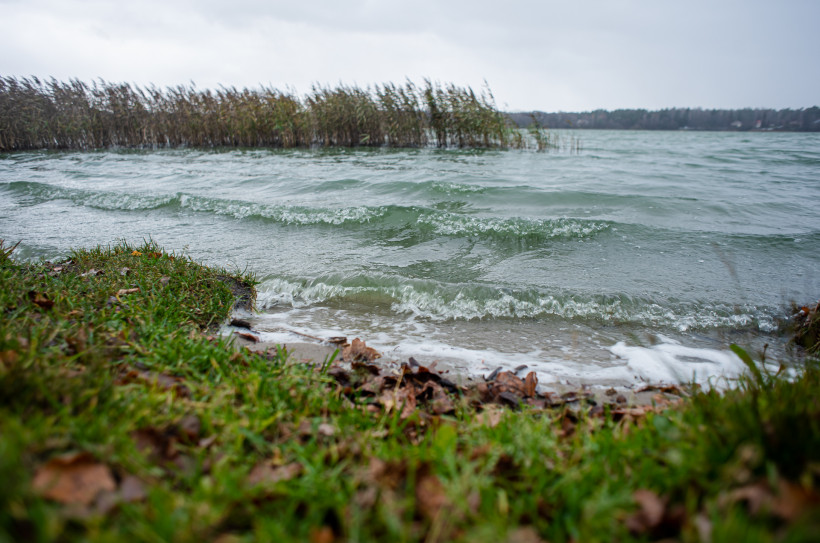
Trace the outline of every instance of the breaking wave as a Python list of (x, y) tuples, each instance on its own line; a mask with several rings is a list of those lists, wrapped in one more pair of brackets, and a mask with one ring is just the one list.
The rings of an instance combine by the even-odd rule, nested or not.
[(289, 280), (281, 278), (267, 279), (259, 288), (258, 304), (262, 310), (278, 307), (304, 307), (322, 304), (344, 307), (353, 304), (364, 304), (372, 308), (389, 307), (391, 312), (437, 321), (487, 319), (536, 319), (545, 318), (578, 319), (606, 324), (633, 324), (668, 327), (681, 331), (729, 327), (736, 328), (755, 328), (766, 333), (777, 329), (777, 310), (750, 306), (740, 307), (728, 304), (690, 303), (668, 303), (664, 301), (625, 295), (581, 295), (558, 292), (549, 293), (533, 290), (516, 292), (509, 289), (478, 285), (447, 285), (432, 281), (410, 281), (401, 279), (365, 277), (341, 278), (326, 277), (318, 280)]

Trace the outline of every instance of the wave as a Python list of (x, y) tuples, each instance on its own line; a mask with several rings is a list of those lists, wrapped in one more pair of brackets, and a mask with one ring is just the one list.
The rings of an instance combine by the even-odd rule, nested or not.
[(107, 210), (140, 211), (159, 209), (165, 207), (173, 207), (179, 203), (179, 195), (166, 195), (94, 191), (54, 186), (36, 182), (23, 182), (17, 181), (6, 184), (7, 189), (22, 199), (21, 204), (34, 205), (53, 200), (68, 200), (78, 205)]
[(57, 199), (67, 199), (77, 205), (112, 211), (183, 210), (229, 217), (240, 220), (264, 220), (284, 225), (367, 226), (394, 230), (411, 229), (424, 234), (440, 236), (474, 236), (504, 238), (513, 237), (518, 238), (525, 237), (541, 239), (564, 238), (586, 238), (611, 228), (610, 222), (568, 218), (540, 219), (509, 217), (485, 217), (448, 212), (417, 206), (403, 206), (395, 205), (373, 206), (364, 205), (335, 208), (256, 203), (239, 200), (204, 197), (182, 193), (170, 194), (150, 194), (97, 191), (60, 187), (34, 182), (12, 182), (5, 186), (31, 205)]
[(258, 305), (262, 310), (277, 307), (305, 307), (324, 304), (338, 306), (364, 305), (369, 312), (379, 307), (389, 307), (392, 312), (437, 321), (497, 319), (526, 320), (546, 318), (577, 319), (605, 324), (634, 324), (665, 327), (681, 331), (722, 328), (754, 328), (766, 332), (776, 331), (779, 312), (772, 308), (703, 302), (677, 303), (626, 295), (585, 295), (564, 292), (520, 291), (483, 285), (452, 285), (431, 281), (410, 280), (387, 277), (359, 276), (355, 277), (327, 277), (320, 279), (289, 280), (279, 277), (267, 279), (259, 286)]

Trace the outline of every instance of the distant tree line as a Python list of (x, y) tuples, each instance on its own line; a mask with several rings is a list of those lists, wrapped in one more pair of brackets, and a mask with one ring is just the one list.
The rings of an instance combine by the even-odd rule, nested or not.
[(676, 108), (653, 111), (642, 109), (597, 110), (589, 112), (572, 113), (562, 112), (554, 113), (536, 112), (508, 113), (509, 118), (519, 126), (526, 128), (536, 123), (542, 127), (552, 129), (567, 128), (590, 129), (680, 130), (687, 129), (695, 130), (736, 131), (760, 130), (765, 131), (820, 131), (820, 106), (798, 109), (722, 109)]

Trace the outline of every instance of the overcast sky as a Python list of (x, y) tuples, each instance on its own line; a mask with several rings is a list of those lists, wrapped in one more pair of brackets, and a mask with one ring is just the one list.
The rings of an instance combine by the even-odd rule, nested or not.
[(287, 0), (0, 0), (0, 75), (92, 79), (164, 86), (195, 82), (198, 88), (229, 86), (256, 88), (261, 84), (306, 94), (313, 83), (370, 85), (376, 83), (433, 80), (477, 88), (487, 81), (501, 110), (581, 111), (594, 109), (688, 107), (721, 108), (757, 107), (792, 108), (820, 105), (820, 1), (816, 0), (468, 0)]

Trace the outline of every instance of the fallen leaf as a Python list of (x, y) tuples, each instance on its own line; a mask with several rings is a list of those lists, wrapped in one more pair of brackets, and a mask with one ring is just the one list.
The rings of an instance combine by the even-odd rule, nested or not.
[(781, 478), (778, 482), (776, 493), (766, 481), (761, 481), (735, 489), (719, 498), (719, 504), (723, 507), (740, 502), (744, 502), (750, 514), (754, 515), (765, 512), (770, 512), (786, 521), (792, 521), (798, 518), (808, 509), (820, 505), (820, 494), (813, 490), (807, 490), (801, 486)]
[(139, 292), (141, 290), (138, 288), (132, 288), (128, 289), (121, 289), (117, 291), (116, 296), (119, 297), (119, 296), (131, 294)]
[(170, 433), (154, 428), (143, 428), (133, 431), (130, 435), (135, 445), (136, 449), (146, 456), (152, 462), (165, 464), (177, 457), (178, 453), (176, 446), (176, 438)]
[(12, 350), (6, 350), (4, 351), (0, 351), (0, 368), (3, 368), (7, 366), (11, 366), (15, 365), (18, 359), (18, 355), (16, 351)]
[(49, 310), (54, 306), (54, 302), (48, 298), (45, 294), (39, 293), (33, 290), (31, 290), (28, 294), (30, 300), (36, 305), (44, 309)]
[(177, 424), (181, 435), (190, 442), (196, 442), (201, 432), (201, 422), (198, 416), (194, 415), (187, 415), (181, 419)]
[(320, 423), (317, 430), (319, 435), (327, 437), (332, 437), (336, 432), (336, 427), (330, 424), (326, 423)]
[(65, 504), (78, 504), (87, 506), (92, 503), (99, 493), (105, 491), (114, 491), (116, 486), (112, 473), (108, 466), (96, 461), (93, 456), (87, 453), (77, 453), (54, 457), (39, 468), (35, 474), (32, 484), (33, 489), (42, 494), (45, 498)]
[(171, 279), (170, 277), (166, 276), (162, 276), (159, 281), (161, 285), (165, 286), (168, 285)]
[(335, 536), (333, 531), (330, 527), (326, 526), (320, 527), (312, 527), (309, 532), (309, 539), (310, 543), (333, 543), (335, 540)]
[(147, 496), (147, 492), (144, 483), (138, 478), (132, 475), (128, 475), (121, 482), (119, 490), (120, 496), (124, 502), (135, 502), (144, 500)]
[(115, 384), (123, 385), (135, 382), (140, 382), (160, 388), (164, 390), (171, 390), (179, 397), (189, 397), (191, 393), (182, 378), (169, 375), (162, 373), (140, 370), (133, 368), (125, 368), (117, 379)]
[(700, 541), (704, 543), (711, 543), (713, 530), (712, 523), (708, 516), (704, 512), (700, 512), (695, 515), (693, 522)]
[(416, 488), (416, 497), (418, 510), (429, 520), (434, 519), (443, 509), (449, 505), (449, 500), (447, 496), (443, 485), (436, 475), (428, 474), (423, 476), (417, 481)]
[(492, 428), (496, 427), (500, 422), (504, 412), (502, 408), (492, 405), (487, 405), (481, 413), (476, 416), (478, 423), (486, 426)]
[(101, 270), (93, 269), (93, 268), (82, 274), (80, 274), (80, 277), (91, 277), (95, 276), (102, 275), (105, 273)]
[(392, 461), (388, 462), (378, 458), (374, 457), (370, 459), (367, 470), (362, 478), (365, 483), (393, 490), (397, 489), (405, 479), (407, 475), (407, 466), (405, 461)]
[(524, 380), (524, 388), (525, 392), (524, 397), (534, 397), (536, 394), (536, 389), (538, 381), (537, 377), (534, 371), (530, 371), (526, 376)]
[(252, 334), (248, 333), (238, 332), (233, 332), (239, 337), (244, 339), (255, 343), (260, 341), (260, 338)]
[(515, 529), (508, 533), (506, 543), (543, 543), (544, 540), (542, 540), (533, 526), (523, 526)]
[(527, 394), (527, 389), (524, 381), (511, 372), (505, 371), (497, 374), (495, 379), (493, 388), (498, 391), (499, 396), (505, 392), (512, 394), (519, 397), (525, 397)]
[(820, 495), (814, 490), (807, 490), (800, 485), (789, 482), (785, 479), (781, 478), (778, 483), (778, 491), (775, 497), (772, 509), (775, 514), (785, 520), (790, 521), (795, 520), (810, 508), (815, 507), (820, 503)]
[(400, 419), (403, 420), (411, 416), (415, 411), (417, 404), (415, 390), (410, 388), (400, 388), (402, 389), (384, 390), (379, 398), (379, 402), (384, 408), (387, 413), (397, 408), (401, 409)]
[(455, 410), (455, 406), (449, 396), (439, 384), (433, 381), (430, 381), (425, 384), (421, 392), (417, 397), (424, 395), (429, 395), (433, 412), (438, 415), (451, 413)]
[(119, 274), (122, 276), (126, 276), (130, 274), (131, 273), (131, 269), (127, 267), (124, 267), (119, 269)]
[(297, 462), (290, 463), (282, 466), (275, 467), (271, 466), (269, 462), (263, 462), (256, 465), (251, 471), (248, 476), (247, 481), (249, 485), (253, 486), (261, 484), (273, 484), (282, 481), (286, 481), (294, 478), (301, 474), (303, 470), (302, 465)]
[(633, 492), (633, 498), (639, 507), (639, 510), (626, 519), (626, 524), (628, 529), (635, 534), (644, 534), (649, 532), (660, 525), (663, 519), (666, 506), (666, 502), (659, 497), (656, 493), (650, 490), (640, 489)]
[(381, 354), (376, 351), (376, 350), (366, 346), (365, 342), (356, 337), (351, 344), (343, 349), (342, 354), (342, 358), (348, 362), (357, 361), (364, 361), (371, 362), (377, 358), (381, 357)]

